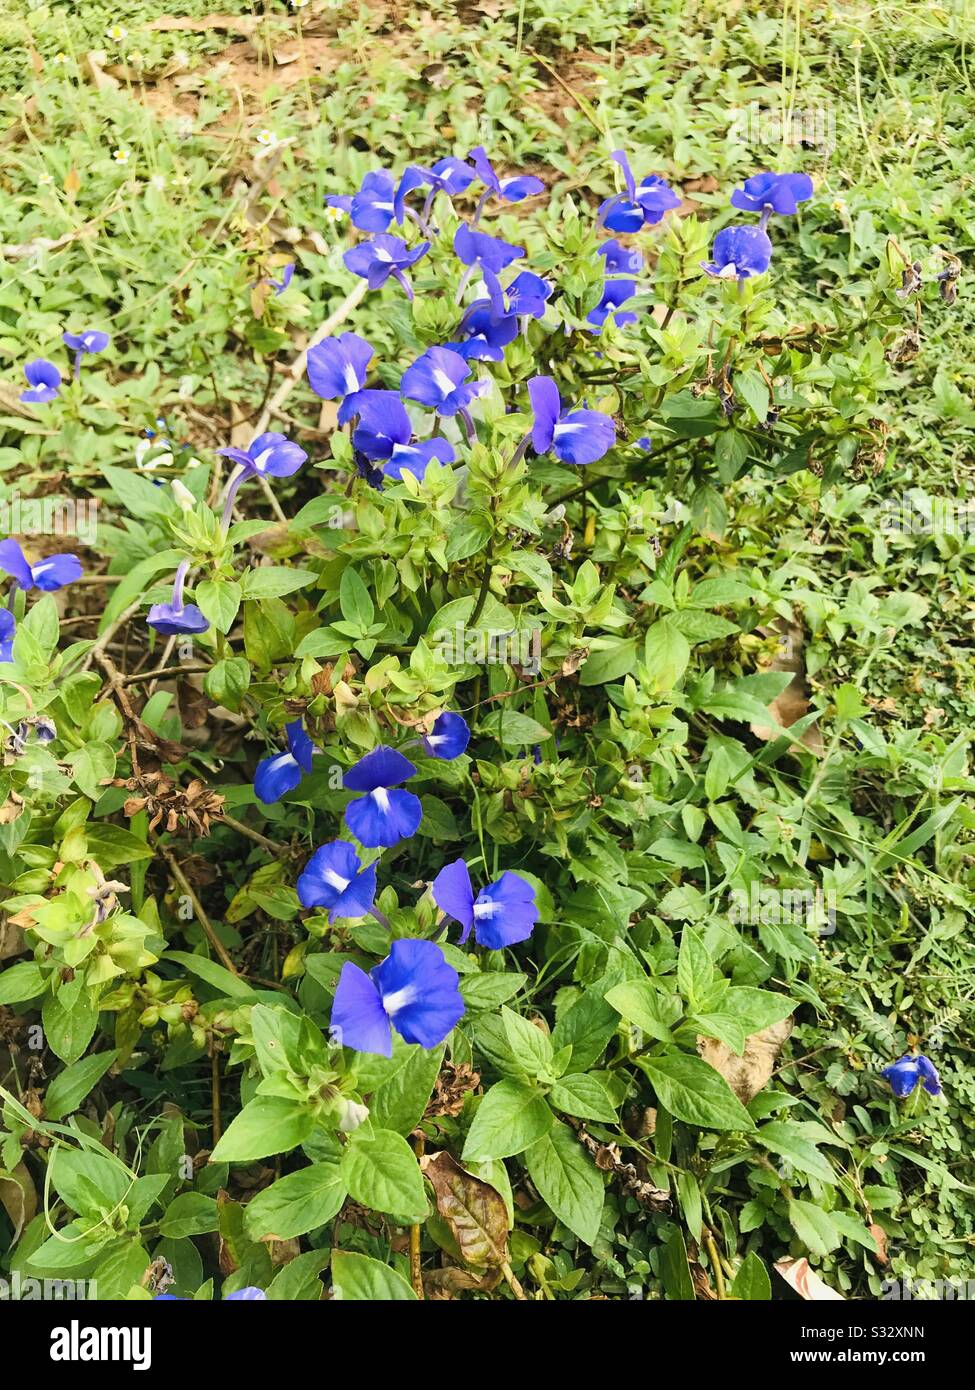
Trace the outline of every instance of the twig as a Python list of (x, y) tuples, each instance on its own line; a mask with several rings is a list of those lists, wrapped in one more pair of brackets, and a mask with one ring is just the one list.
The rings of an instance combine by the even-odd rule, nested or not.
[(216, 1148), (222, 1133), (221, 1110), (221, 1094), (219, 1060), (219, 1052), (215, 1042), (211, 1038), (211, 1079), (212, 1101), (212, 1148)]
[[(413, 1288), (418, 1300), (424, 1300), (421, 1258), (421, 1239), (422, 1227), (420, 1223), (415, 1223), (410, 1227), (409, 1242), (409, 1250), (411, 1281)], [(413, 1143), (414, 1151), (418, 1160), (423, 1156), (425, 1145), (425, 1138), (421, 1132), (415, 1136)]]
[(231, 957), (217, 936), (216, 932), (195, 892), (172, 853), (166, 846), (158, 845), (160, 851), (167, 864), (174, 879), (189, 899), (195, 914), (220, 962), (236, 977), (240, 974)]

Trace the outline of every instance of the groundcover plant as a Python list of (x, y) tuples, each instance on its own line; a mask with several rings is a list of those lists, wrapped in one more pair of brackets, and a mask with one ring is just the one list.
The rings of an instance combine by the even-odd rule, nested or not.
[(528, 0), (513, 14), (418, 13), (292, 0), (291, 6), (137, 6), (129, 16), (32, 4), (4, 20), (0, 436), (0, 722), (0, 1278), (12, 1298), (54, 1282), (103, 1299), (765, 1300), (790, 1283), (808, 1297), (878, 1298), (906, 1281), (973, 1277), (971, 845), (971, 379), (962, 265), (973, 210), (965, 26), (902, 6), (881, 52), (865, 9), (647, 4), (642, 13)]

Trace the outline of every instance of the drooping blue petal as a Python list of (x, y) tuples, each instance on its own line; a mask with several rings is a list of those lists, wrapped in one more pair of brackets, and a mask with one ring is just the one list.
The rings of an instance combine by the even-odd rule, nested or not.
[(431, 732), (420, 740), (427, 755), (444, 760), (451, 760), (461, 755), (467, 748), (470, 738), (470, 729), (463, 717), (455, 712), (444, 711), (435, 721)]
[(16, 627), (13, 613), (7, 608), (0, 608), (0, 664), (11, 662), (13, 658), (12, 653), (12, 648)]
[(269, 279), (268, 282), (275, 291), (275, 297), (280, 297), (287, 289), (290, 284), (295, 272), (295, 262), (289, 262), (284, 266), (280, 280)]
[(473, 907), (474, 929), (478, 943), (490, 949), (500, 949), (528, 939), (539, 916), (534, 887), (516, 873), (505, 871), (498, 880), (479, 893)]
[(12, 577), (23, 589), (28, 590), (33, 587), (33, 578), (31, 568), (27, 561), (19, 544), (10, 538), (0, 542), (0, 569)]
[(881, 1075), (888, 1081), (895, 1096), (900, 1099), (906, 1098), (913, 1091), (919, 1080), (919, 1070), (916, 1058), (909, 1055), (905, 1055), (882, 1070)]
[(383, 468), (384, 475), (391, 480), (400, 481), (404, 471), (409, 472), (422, 481), (430, 462), (435, 458), (442, 463), (453, 462), (456, 456), (453, 445), (441, 436), (428, 441), (411, 445), (394, 444), (389, 460)]
[(346, 252), (343, 257), (344, 264), (350, 271), (366, 280), (370, 289), (376, 289), (382, 286), (391, 275), (401, 276), (405, 269), (413, 265), (429, 251), (430, 244), (427, 240), (410, 250), (402, 239), (392, 235), (381, 234), (360, 243)]
[(500, 195), (505, 201), (518, 202), (528, 197), (543, 193), (545, 189), (544, 182), (535, 176), (527, 175), (520, 175), (500, 179)]
[[(604, 283), (604, 288), (599, 304), (586, 315), (587, 322), (597, 330), (601, 330), (611, 312), (634, 296), (636, 292), (636, 284), (633, 280), (607, 279)], [(622, 314), (614, 314), (616, 322), (621, 325), (636, 318), (635, 313)]]
[(543, 317), (546, 307), (546, 302), (552, 293), (552, 286), (541, 277), (526, 271), (519, 273), (508, 287), (506, 292), (509, 314), (520, 316)]
[(217, 450), (218, 454), (231, 459), (245, 468), (249, 473), (281, 477), (292, 476), (307, 460), (307, 453), (299, 446), (289, 441), (284, 434), (274, 431), (268, 431), (255, 438), (246, 450), (231, 446)]
[(735, 189), (731, 196), (731, 204), (738, 209), (750, 212), (761, 212), (770, 210), (780, 215), (794, 215), (797, 211), (798, 203), (810, 199), (813, 193), (813, 182), (807, 174), (781, 174), (765, 171), (746, 179), (742, 189)]
[(584, 465), (598, 461), (615, 443), (616, 427), (612, 418), (599, 411), (583, 409), (564, 413), (554, 428), (552, 444), (552, 450), (561, 461), (574, 465)]
[(561, 407), (560, 397), (557, 385), (553, 378), (546, 376), (537, 376), (528, 381), (528, 392), (533, 413), (532, 442), (534, 451), (538, 454), (545, 454), (551, 446)]
[(267, 804), (275, 803), (288, 792), (295, 789), (302, 780), (302, 769), (290, 752), (283, 752), (264, 759), (259, 763), (254, 775), (254, 790), (258, 799)]
[(606, 240), (598, 249), (598, 253), (604, 260), (607, 274), (638, 274), (643, 267), (643, 258), (638, 249), (624, 246), (616, 238)]
[(419, 798), (413, 793), (403, 790), (389, 790), (381, 786), (366, 795), (349, 803), (345, 811), (345, 821), (351, 831), (363, 846), (370, 848), (389, 847), (415, 834), (422, 820), (422, 806)]
[(34, 586), (45, 592), (55, 591), (80, 578), (83, 572), (81, 563), (76, 555), (68, 553), (49, 556), (31, 566), (31, 573)]
[(431, 347), (404, 372), (400, 385), (403, 396), (433, 408), (440, 414), (453, 415), (470, 404), (471, 400), (487, 388), (488, 383), (477, 382), (464, 384), (471, 371), (469, 363), (459, 354), (443, 347)]
[(483, 146), (477, 146), (469, 152), (469, 157), (475, 168), (477, 175), (486, 188), (496, 194), (500, 193), (500, 181)]
[(456, 156), (448, 156), (436, 162), (432, 167), (432, 174), (436, 176), (439, 187), (450, 196), (465, 191), (475, 179), (476, 173), (464, 160)]
[(346, 332), (317, 344), (310, 349), (307, 356), (307, 370), (309, 382), (314, 392), (324, 399), (345, 398), (360, 391), (364, 386), (374, 351), (368, 342), (354, 332)]
[(504, 269), (515, 260), (526, 255), (525, 249), (511, 244), (482, 232), (473, 231), (464, 223), (457, 228), (453, 243), (454, 252), (465, 265), (477, 265), (497, 273)]
[(434, 181), (434, 176), (431, 171), (420, 166), (412, 165), (406, 167), (396, 188), (394, 199), (394, 215), (398, 224), (402, 224), (405, 218), (407, 209), (406, 204), (407, 196), (418, 188)]
[(368, 975), (352, 962), (344, 962), (337, 986), (330, 1017), (330, 1032), (334, 1042), (358, 1051), (389, 1057), (393, 1054), (390, 1022), (378, 987)]
[(24, 372), (30, 388), (20, 393), (19, 399), (24, 402), (33, 403), (46, 403), (58, 397), (62, 378), (60, 371), (54, 364), (45, 359), (35, 359), (25, 365)]
[(343, 785), (347, 790), (370, 792), (376, 789), (393, 787), (415, 775), (416, 767), (398, 751), (384, 744), (363, 757), (343, 775)]
[(404, 445), (410, 442), (412, 429), (408, 414), (397, 392), (382, 390), (364, 390), (349, 398), (346, 404), (353, 404), (360, 420), (353, 434), (353, 446), (372, 460), (389, 459), (396, 444)]
[(371, 978), (380, 994), (383, 1008), (396, 1030), (406, 1041), (430, 1049), (442, 1043), (466, 1011), (459, 989), (459, 978), (456, 970), (448, 964), (440, 947), (430, 940), (398, 939), (392, 942), (389, 957), (371, 972)]
[(474, 894), (467, 863), (460, 857), (441, 869), (431, 885), (432, 895), (437, 906), (448, 916), (458, 921), (463, 928), (459, 943), (466, 942), (474, 924)]
[(597, 223), (613, 231), (631, 234), (640, 231), (644, 224), (644, 212), (641, 206), (627, 199), (625, 195), (619, 194), (601, 202), (597, 215)]
[(924, 1088), (929, 1094), (937, 1096), (942, 1094), (942, 1088), (937, 1070), (929, 1058), (920, 1053), (916, 1058), (917, 1069)]
[(146, 619), (147, 625), (166, 635), (189, 634), (197, 634), (207, 631), (211, 625), (196, 605), (189, 603), (177, 606), (172, 603), (159, 603), (151, 606)]
[(109, 345), (110, 339), (108, 334), (97, 330), (85, 330), (79, 334), (74, 334), (66, 332), (62, 333), (62, 340), (69, 349), (80, 354), (94, 354), (102, 352)]
[(289, 750), (301, 769), (307, 773), (311, 773), (313, 765), (314, 746), (303, 726), (302, 720), (290, 721), (286, 726), (286, 733)]
[(258, 1301), (267, 1299), (267, 1294), (261, 1289), (255, 1286), (248, 1286), (234, 1292), (225, 1295), (223, 1301)]
[(635, 201), (636, 193), (635, 180), (625, 151), (619, 149), (611, 153), (611, 159), (622, 169), (627, 192), (631, 201)]
[(352, 224), (362, 230), (379, 233), (384, 233), (393, 219), (395, 211), (395, 189), (392, 177), (385, 169), (369, 172), (364, 178), (361, 188), (352, 198), (349, 211)]
[(636, 194), (636, 202), (642, 208), (644, 215), (644, 224), (648, 226), (656, 225), (667, 212), (680, 206), (681, 199), (662, 178), (656, 175), (650, 175), (641, 182)]

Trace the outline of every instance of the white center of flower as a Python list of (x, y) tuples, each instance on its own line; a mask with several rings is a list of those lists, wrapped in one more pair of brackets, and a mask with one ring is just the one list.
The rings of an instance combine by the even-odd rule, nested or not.
[(428, 746), (435, 747), (446, 741), (447, 735), (440, 735), (430, 734), (426, 736), (425, 741)]
[(42, 561), (31, 567), (35, 580), (40, 576), (46, 573), (53, 568), (52, 561)]
[(583, 431), (586, 427), (583, 423), (577, 422), (572, 423), (560, 423), (555, 426), (553, 438), (557, 439), (566, 435)]
[(389, 251), (384, 248), (376, 247), (374, 253), (377, 260), (385, 262), (391, 262), (392, 257)]
[(476, 921), (492, 917), (500, 909), (500, 904), (489, 900), (482, 901), (480, 899), (473, 904), (473, 915)]
[(433, 381), (438, 388), (445, 397), (451, 394), (456, 389), (453, 382), (441, 369), (433, 369)]
[(272, 451), (270, 448), (265, 450), (253, 461), (253, 465), (256, 471), (263, 472)]
[(417, 997), (417, 989), (413, 986), (407, 986), (388, 995), (382, 995), (382, 1001), (383, 1007), (388, 1016), (393, 1017), (397, 1012), (411, 1003)]
[(734, 262), (730, 262), (723, 267), (719, 273), (719, 278), (737, 278), (737, 267)]
[[(270, 764), (268, 770), (272, 772), (289, 764), (295, 763), (295, 760), (290, 753), (281, 753), (272, 759)], [(174, 615), (177, 615), (183, 611), (182, 606), (179, 609), (173, 608)]]
[(323, 872), (323, 877), (326, 882), (341, 893), (348, 887), (351, 880), (343, 878), (337, 872), (327, 867)]
[(344, 380), (347, 393), (352, 393), (358, 391), (359, 385), (355, 370), (351, 364), (346, 364), (344, 372)]
[(371, 794), (382, 815), (388, 815), (390, 807), (390, 800), (388, 792), (386, 788), (375, 788)]

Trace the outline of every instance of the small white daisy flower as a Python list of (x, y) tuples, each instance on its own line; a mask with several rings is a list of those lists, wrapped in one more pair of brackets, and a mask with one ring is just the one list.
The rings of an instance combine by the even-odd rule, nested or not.
[(165, 189), (166, 185), (165, 175), (157, 174), (152, 176), (149, 182), (151, 187), (157, 191), (161, 191)]
[(57, 54), (55, 54), (52, 61), (55, 66), (63, 66), (68, 64), (70, 60), (68, 54), (60, 50)]
[(107, 29), (106, 33), (109, 38), (116, 42), (120, 42), (126, 38), (128, 33), (127, 29), (121, 25), (112, 25)]
[(325, 219), (333, 223), (339, 223), (345, 218), (346, 214), (344, 210), (338, 207), (332, 206), (327, 206), (324, 211)]
[(257, 142), (262, 145), (267, 147), (271, 147), (277, 144), (278, 138), (275, 133), (268, 129), (262, 129), (257, 132), (256, 137)]
[(124, 166), (130, 162), (130, 151), (122, 146), (114, 150), (112, 156), (113, 160), (118, 164)]

